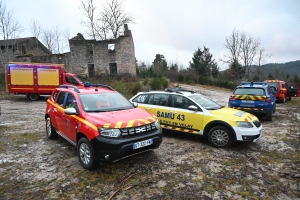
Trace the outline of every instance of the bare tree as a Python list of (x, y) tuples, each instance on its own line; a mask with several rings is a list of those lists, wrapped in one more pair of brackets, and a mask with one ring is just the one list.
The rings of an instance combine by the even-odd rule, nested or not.
[(55, 35), (53, 31), (49, 29), (50, 30), (46, 29), (42, 31), (42, 41), (44, 44), (49, 50), (49, 51), (53, 53), (55, 49), (55, 38), (54, 40)]
[(64, 44), (63, 42), (64, 46), (63, 44), (64, 50), (70, 51), (69, 41), (70, 37), (70, 28), (65, 28), (65, 29), (62, 34), (63, 34), (63, 38)]
[[(42, 28), (38, 22), (33, 19), (32, 21), (31, 19), (29, 26), (30, 24), (30, 28), (31, 32), (34, 36), (35, 37), (39, 40), (40, 35), (42, 31)], [(39, 45), (39, 43), (37, 40), (36, 42), (36, 47), (40, 46)]]
[(98, 17), (95, 20), (96, 7), (93, 0), (81, 0), (81, 9), (83, 13), (88, 20), (82, 21), (82, 25), (84, 25), (87, 29), (88, 27), (89, 35), (95, 39), (102, 39), (100, 40), (109, 39), (117, 39), (121, 33), (121, 29), (125, 24), (134, 23), (132, 15), (126, 13), (122, 7), (124, 1), (116, 0), (109, 0), (97, 14)]
[(122, 5), (123, 1), (115, 0), (111, 0), (111, 2), (106, 4), (108, 5), (103, 8), (103, 11), (101, 15), (104, 21), (107, 22), (108, 26), (109, 29), (114, 39), (117, 39), (120, 33), (120, 30), (124, 25), (125, 24), (133, 23), (133, 17), (125, 12), (122, 7)]
[(54, 48), (54, 53), (59, 53), (57, 54), (63, 53), (63, 49), (62, 34), (57, 25), (54, 29), (53, 33), (54, 39), (54, 45), (53, 45), (55, 49)]
[(241, 35), (241, 58), (246, 75), (247, 78), (249, 78), (250, 69), (256, 55), (260, 46), (260, 40), (249, 35), (245, 32), (244, 31)]
[(9, 10), (7, 10), (6, 5), (2, 2), (4, 1), (0, 0), (0, 34), (3, 40), (4, 40), (5, 50), (5, 54), (4, 56), (1, 50), (1, 54), (0, 54), (2, 58), (0, 60), (2, 61), (1, 66), (5, 63), (12, 59), (14, 55), (14, 52), (8, 50), (9, 46), (14, 46), (15, 42), (16, 41), (12, 39), (14, 39), (19, 36), (19, 35), (23, 30), (23, 29), (20, 23), (16, 20), (15, 19), (13, 15), (13, 11)]
[(13, 15), (13, 11), (10, 11), (6, 9), (6, 5), (2, 2), (4, 1), (0, 1), (0, 35), (2, 36), (3, 40), (8, 40), (14, 38), (16, 38), (23, 30), (23, 29), (20, 23), (14, 19)]
[(260, 40), (252, 36), (251, 36), (245, 32), (240, 33), (240, 31), (236, 30), (234, 30), (231, 34), (230, 36), (226, 37), (226, 42), (224, 46), (228, 49), (230, 53), (228, 55), (224, 55), (225, 59), (221, 60), (225, 63), (229, 63), (230, 64), (235, 63), (235, 65), (241, 65), (243, 69), (242, 71), (241, 69), (241, 77), (243, 77), (246, 75), (247, 78), (249, 78), (250, 69), (256, 55), (260, 46)]
[(96, 7), (93, 0), (81, 0), (81, 4), (80, 8), (82, 11), (82, 12), (87, 19), (86, 20), (82, 20), (81, 23), (84, 26), (88, 29), (89, 36), (90, 36), (94, 39), (96, 39), (96, 31), (97, 33), (96, 27), (99, 27), (96, 25), (95, 14)]
[(266, 49), (262, 48), (258, 51), (256, 62), (257, 67), (256, 69), (256, 73), (258, 77), (261, 75), (262, 71), (262, 65), (266, 63), (266, 61), (273, 55), (269, 54), (265, 54), (265, 50)]
[(34, 36), (34, 38), (35, 36), (38, 40), (42, 31), (42, 28), (38, 22), (33, 19), (32, 21), (31, 19), (29, 26), (30, 24), (30, 28), (31, 32)]
[(240, 62), (241, 46), (240, 42), (241, 38), (240, 34), (238, 30), (233, 30), (231, 34), (231, 35), (226, 37), (226, 43), (224, 44), (225, 48), (229, 50), (230, 54), (226, 55), (224, 55), (225, 59), (219, 59), (225, 63), (231, 64), (232, 63), (238, 63)]

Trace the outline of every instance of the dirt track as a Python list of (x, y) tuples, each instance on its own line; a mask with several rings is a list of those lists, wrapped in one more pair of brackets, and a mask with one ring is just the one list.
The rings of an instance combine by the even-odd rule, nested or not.
[[(2, 113), (0, 120), (0, 199), (141, 199), (300, 199), (300, 98), (295, 98), (284, 104), (279, 102), (272, 122), (261, 120), (263, 127), (263, 136), (258, 143), (244, 144), (238, 144), (228, 149), (217, 149), (212, 147), (206, 139), (202, 139), (196, 136), (188, 136), (172, 132), (164, 133), (163, 142), (159, 149), (104, 166), (93, 171), (84, 170), (80, 165), (76, 156), (76, 149), (62, 138), (55, 140), (50, 140), (46, 137), (44, 117), (45, 99), (33, 103), (21, 97), (7, 98), (1, 95), (0, 102)], [(192, 87), (222, 104), (226, 105), (231, 91), (223, 89), (208, 87)]]

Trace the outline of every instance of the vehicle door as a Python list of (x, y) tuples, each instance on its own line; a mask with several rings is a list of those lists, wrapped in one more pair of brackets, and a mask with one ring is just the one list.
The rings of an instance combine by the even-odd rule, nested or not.
[(66, 92), (62, 91), (58, 94), (58, 95), (56, 99), (56, 106), (53, 106), (52, 110), (54, 117), (54, 119), (52, 119), (53, 125), (56, 129), (56, 130), (61, 132), (62, 131), (63, 123), (62, 118), (64, 114), (64, 104), (66, 97)]
[[(169, 129), (197, 134), (202, 134), (203, 130), (203, 115), (204, 115), (200, 107), (195, 103), (188, 98), (184, 96), (175, 94), (172, 94), (171, 97), (169, 110), (170, 114), (170, 118), (169, 118), (162, 122), (169, 120), (168, 124), (167, 122), (162, 124), (166, 125), (170, 124), (171, 127)], [(198, 109), (196, 110), (191, 110), (190, 111), (189, 106), (194, 106)]]
[[(61, 129), (64, 134), (65, 135), (72, 141), (75, 143), (76, 141), (76, 135), (77, 129), (76, 131), (77, 123), (78, 122), (76, 116), (77, 115), (71, 115), (63, 114), (62, 117), (61, 121), (62, 125)], [(66, 101), (65, 105), (65, 109), (70, 108), (74, 108), (78, 114), (78, 104), (76, 99), (73, 94), (69, 93), (67, 93)]]
[(287, 99), (289, 97), (288, 88), (286, 83), (284, 82), (282, 82), (282, 87), (283, 93)]
[(159, 121), (160, 119), (161, 124), (165, 124), (171, 121), (166, 119), (170, 118), (169, 107), (168, 108), (169, 100), (169, 94), (159, 93), (153, 93), (151, 94), (143, 94), (133, 100), (133, 102), (137, 102), (138, 103), (138, 107), (148, 112), (149, 113), (153, 114), (158, 117)]

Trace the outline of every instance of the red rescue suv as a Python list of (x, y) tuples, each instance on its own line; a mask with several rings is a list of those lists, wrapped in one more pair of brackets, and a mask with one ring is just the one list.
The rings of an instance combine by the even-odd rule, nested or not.
[(285, 81), (279, 80), (266, 80), (263, 82), (267, 82), (270, 87), (275, 88), (274, 94), (276, 98), (276, 100), (285, 103), (287, 99), (288, 100), (291, 100), (292, 95), (291, 97), (290, 91), (288, 85)]
[(122, 95), (109, 86), (101, 84), (92, 85), (89, 83), (85, 83), (83, 88), (67, 85), (61, 85), (53, 91), (47, 102), (45, 113), (46, 131), (48, 138), (55, 139), (59, 135), (66, 139), (70, 143), (77, 147), (77, 156), (82, 167), (86, 169), (91, 169), (95, 168), (97, 164), (104, 164), (122, 159), (128, 156), (155, 149), (159, 147), (162, 141), (162, 137), (161, 128), (156, 116), (149, 113), (137, 107), (137, 105), (131, 103)]

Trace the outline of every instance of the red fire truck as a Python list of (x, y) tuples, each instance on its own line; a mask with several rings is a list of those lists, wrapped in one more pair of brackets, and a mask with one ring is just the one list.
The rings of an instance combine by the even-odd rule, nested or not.
[(65, 73), (63, 64), (43, 63), (29, 63), (27, 62), (23, 63), (17, 62), (9, 63), (4, 66), (5, 74), (6, 92), (14, 94), (16, 96), (26, 96), (29, 100), (35, 101), (39, 99), (39, 97), (44, 96), (46, 97), (51, 95), (52, 91), (57, 87), (62, 84), (66, 84), (79, 86), (83, 86), (83, 82), (73, 73)]

